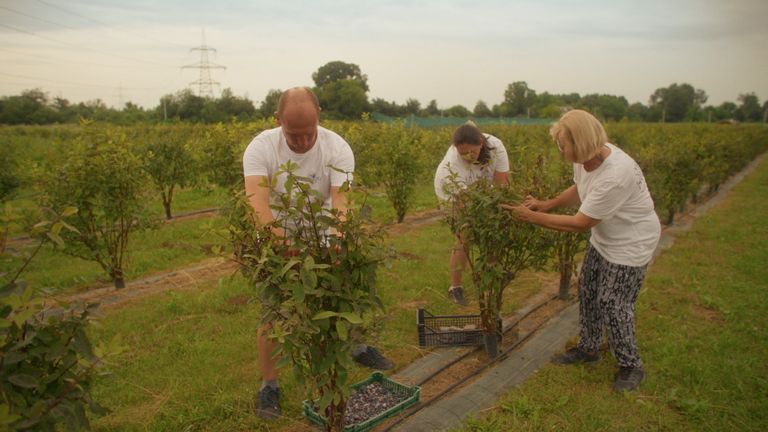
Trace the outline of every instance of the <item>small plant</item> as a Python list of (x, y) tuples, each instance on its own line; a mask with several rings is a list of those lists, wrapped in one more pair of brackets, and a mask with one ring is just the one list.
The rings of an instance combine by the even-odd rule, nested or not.
[(130, 236), (134, 232), (153, 227), (153, 219), (149, 214), (146, 204), (148, 200), (147, 183), (139, 158), (129, 151), (127, 141), (123, 131), (114, 127), (102, 128), (86, 124), (86, 133), (73, 147), (57, 165), (51, 167), (44, 188), (44, 205), (59, 211), (68, 207), (76, 207), (79, 211), (69, 221), (76, 230), (62, 233), (64, 241), (56, 246), (64, 253), (87, 260), (97, 262), (113, 281), (116, 288), (124, 288), (124, 269)]
[(414, 187), (423, 169), (422, 164), (419, 159), (419, 151), (420, 141), (417, 131), (407, 129), (401, 121), (392, 125), (385, 125), (381, 133), (385, 135), (372, 145), (371, 153), (376, 163), (370, 167), (374, 179), (384, 186), (387, 197), (395, 210), (398, 224), (403, 222), (406, 213), (413, 203), (413, 197)]
[(501, 335), (500, 316), (504, 291), (507, 286), (522, 270), (530, 268), (540, 268), (548, 261), (551, 244), (551, 237), (544, 234), (539, 227), (515, 220), (511, 214), (500, 207), (502, 203), (521, 203), (521, 197), (510, 188), (496, 186), (489, 180), (481, 179), (463, 188), (455, 181), (455, 176), (447, 186), (454, 191), (448, 221), (453, 232), (462, 236), (473, 283), (479, 296), (481, 322), (486, 332), (487, 350), (492, 357), (496, 355), (496, 342)]
[[(542, 153), (536, 157), (536, 162), (525, 176), (529, 179), (528, 193), (538, 199), (543, 200), (551, 198), (573, 185), (573, 175), (570, 165), (562, 161), (553, 164)], [(568, 298), (568, 292), (576, 267), (575, 255), (582, 250), (585, 242), (588, 238), (588, 232), (569, 232), (549, 230), (542, 230), (541, 234), (550, 237), (554, 254), (554, 270), (558, 271), (560, 277), (558, 297), (564, 300)], [(573, 209), (555, 209), (552, 213), (561, 214), (572, 214)]]
[[(372, 324), (372, 318), (383, 306), (376, 292), (376, 268), (386, 257), (381, 229), (370, 223), (365, 210), (350, 210), (343, 214), (336, 210), (323, 209), (323, 197), (310, 189), (310, 180), (293, 174), (294, 164), (289, 164), (281, 168), (286, 179), (285, 191), (271, 207), (278, 214), (272, 223), (261, 225), (255, 224), (253, 214), (245, 196), (240, 193), (231, 207), (229, 231), (235, 243), (235, 255), (244, 274), (254, 282), (263, 306), (264, 322), (271, 324), (271, 337), (278, 342), (281, 366), (291, 366), (300, 385), (307, 389), (307, 399), (319, 401), (319, 412), (325, 413), (329, 430), (341, 431), (349, 389), (348, 372), (353, 364), (352, 351)], [(285, 237), (276, 237), (272, 231), (277, 228), (285, 229)]]
[(151, 178), (154, 185), (160, 193), (166, 219), (172, 219), (172, 203), (176, 188), (182, 188), (197, 183), (200, 177), (198, 163), (192, 139), (193, 134), (181, 129), (158, 126), (143, 137), (141, 142), (137, 147), (142, 160), (143, 168)]
[[(74, 214), (76, 209), (70, 208), (60, 215), (53, 214), (52, 220), (36, 223), (33, 233), (40, 241), (25, 258), (17, 271), (0, 275), (0, 393), (0, 430), (21, 430), (54, 431), (58, 424), (65, 423), (68, 430), (90, 429), (86, 411), (101, 415), (107, 411), (91, 398), (90, 387), (97, 372), (102, 369), (104, 356), (117, 354), (121, 349), (116, 338), (105, 347), (92, 347), (85, 330), (96, 304), (65, 305), (54, 311), (44, 309), (45, 299), (18, 278), (43, 244), (52, 241), (60, 244), (62, 231), (77, 231), (63, 219)], [(14, 218), (10, 207), (6, 206), (0, 220), (4, 232)], [(2, 248), (0, 255), (6, 253)]]

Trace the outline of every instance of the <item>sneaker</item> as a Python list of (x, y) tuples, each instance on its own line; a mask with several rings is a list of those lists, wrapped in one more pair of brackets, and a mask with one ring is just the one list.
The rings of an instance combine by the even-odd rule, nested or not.
[(259, 391), (258, 396), (258, 406), (256, 413), (261, 419), (273, 419), (280, 416), (279, 395), (279, 388), (275, 388), (267, 386)]
[(361, 365), (372, 369), (381, 370), (388, 370), (394, 368), (394, 363), (385, 357), (375, 348), (371, 346), (367, 346), (366, 350), (358, 354), (353, 356), (354, 361)]
[(644, 371), (639, 367), (621, 367), (615, 378), (614, 385), (614, 390), (618, 392), (629, 391), (633, 391), (637, 389), (645, 376)]
[(460, 286), (455, 286), (448, 289), (448, 297), (455, 303), (462, 306), (467, 306), (468, 303), (464, 296), (463, 288)]
[(564, 353), (553, 357), (552, 362), (556, 364), (582, 364), (580, 363), (588, 364), (597, 362), (600, 358), (598, 352), (590, 353), (577, 348), (571, 348)]

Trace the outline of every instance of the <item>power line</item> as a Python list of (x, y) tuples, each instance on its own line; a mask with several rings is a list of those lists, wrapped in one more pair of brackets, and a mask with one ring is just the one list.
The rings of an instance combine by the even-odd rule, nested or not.
[(99, 25), (128, 34), (134, 37), (138, 37), (149, 41), (161, 43), (178, 47), (186, 47), (183, 45), (178, 43), (159, 40), (154, 38), (149, 37), (143, 34), (129, 31), (92, 18), (62, 7), (43, 0), (37, 0), (39, 3), (66, 13), (86, 20)]
[(36, 33), (10, 26), (6, 24), (0, 23), (0, 27), (4, 27), (17, 32), (30, 35), (54, 42), (59, 44), (80, 50), (85, 50), (98, 53), (100, 54), (131, 61), (165, 67), (176, 67), (170, 65), (149, 61), (142, 60), (115, 54), (91, 48), (78, 46), (64, 42), (45, 36), (37, 34)]
[[(33, 54), (29, 53), (12, 50), (0, 47), (0, 51), (3, 51), (18, 55), (40, 59), (48, 63), (58, 64), (63, 63), (82, 65), (87, 65), (103, 67), (110, 68), (124, 68), (124, 66), (111, 64), (107, 64), (97, 63), (82, 61), (75, 61), (63, 59), (59, 59), (46, 56)], [(10, 62), (10, 60), (5, 60), (6, 64)]]
[[(14, 78), (18, 78), (30, 80), (35, 81), (43, 81), (58, 84), (81, 86), (88, 87), (107, 88), (114, 89), (114, 86), (103, 85), (88, 83), (72, 82), (68, 81), (54, 80), (47, 79), (45, 78), (33, 77), (22, 75), (11, 74), (0, 72), (0, 75)], [(159, 87), (150, 88), (130, 87), (121, 87), (122, 89), (131, 90), (156, 90), (161, 88)]]
[(3, 9), (19, 15), (34, 19), (40, 21), (58, 26), (64, 28), (72, 30), (78, 30), (73, 27), (51, 21), (21, 12), (12, 9), (4, 6), (0, 6), (0, 9)]

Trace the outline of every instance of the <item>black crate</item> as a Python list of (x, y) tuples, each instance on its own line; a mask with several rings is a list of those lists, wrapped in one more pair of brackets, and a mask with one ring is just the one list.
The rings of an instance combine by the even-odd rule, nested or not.
[(456, 315), (436, 316), (431, 314), (424, 309), (417, 309), (417, 320), (419, 343), (419, 347), (436, 346), (480, 346), (484, 344), (483, 336), (484, 332), (482, 327), (480, 315)]

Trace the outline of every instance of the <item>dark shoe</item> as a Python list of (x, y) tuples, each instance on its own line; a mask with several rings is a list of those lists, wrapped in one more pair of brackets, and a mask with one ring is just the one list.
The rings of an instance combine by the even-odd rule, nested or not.
[(564, 353), (553, 357), (552, 362), (556, 364), (580, 364), (582, 363), (587, 364), (596, 362), (601, 358), (597, 352), (591, 353), (584, 351), (578, 348), (571, 348)]
[(620, 367), (619, 371), (616, 376), (614, 383), (614, 390), (618, 392), (629, 391), (633, 391), (637, 389), (645, 376), (644, 371), (638, 367)]
[(273, 419), (280, 416), (279, 395), (279, 388), (275, 388), (267, 386), (259, 391), (258, 396), (258, 406), (256, 412), (258, 416), (263, 419)]
[(462, 306), (467, 306), (468, 304), (464, 296), (463, 287), (459, 286), (449, 288), (448, 293), (448, 297), (455, 303)]
[(358, 354), (353, 356), (354, 361), (361, 365), (372, 369), (381, 370), (388, 370), (393, 368), (394, 366), (393, 362), (385, 357), (375, 348), (371, 346), (367, 346), (366, 350)]

